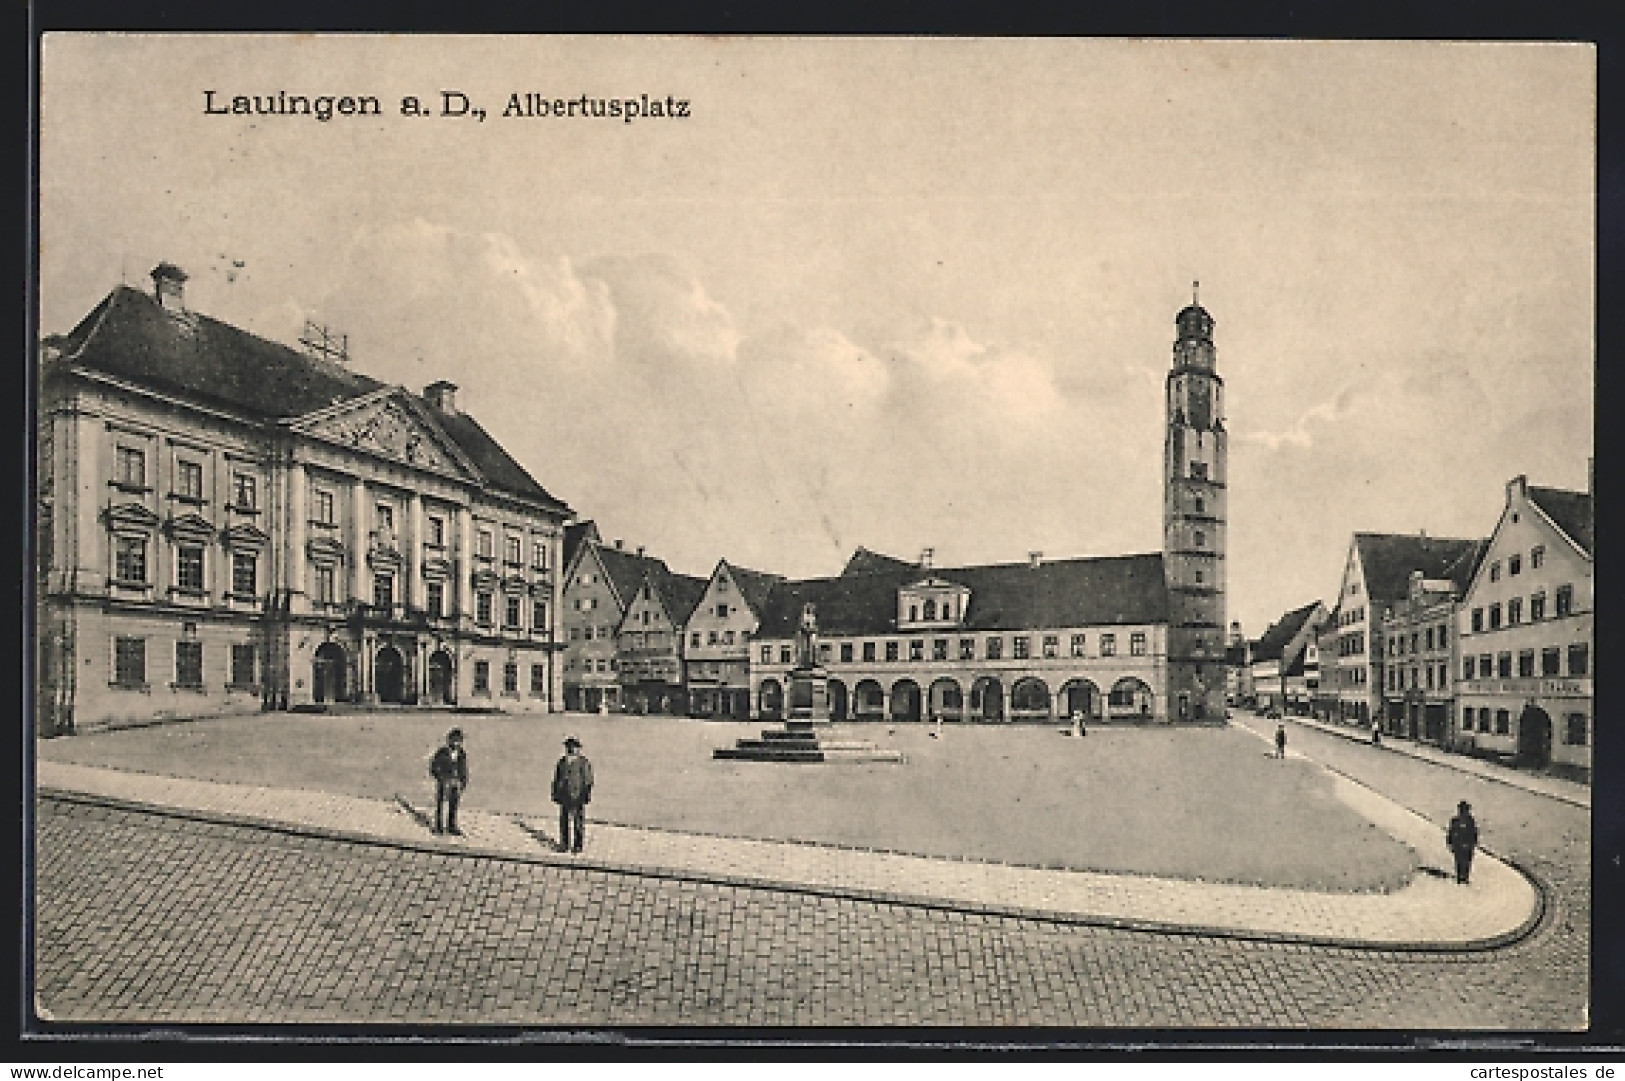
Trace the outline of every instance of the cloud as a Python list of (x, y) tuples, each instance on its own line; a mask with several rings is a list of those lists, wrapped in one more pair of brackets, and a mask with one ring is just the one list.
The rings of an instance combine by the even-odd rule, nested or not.
[(1358, 388), (1351, 385), (1343, 388), (1331, 399), (1316, 404), (1303, 412), (1289, 428), (1279, 431), (1243, 428), (1233, 433), (1233, 439), (1241, 443), (1263, 446), (1273, 453), (1285, 447), (1307, 449), (1315, 445), (1315, 432), (1325, 425), (1335, 425), (1352, 413), (1362, 395)]

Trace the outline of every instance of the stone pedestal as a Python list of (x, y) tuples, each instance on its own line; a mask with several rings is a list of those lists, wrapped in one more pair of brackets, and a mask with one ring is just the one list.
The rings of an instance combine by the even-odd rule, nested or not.
[(829, 724), (829, 703), (827, 671), (819, 665), (797, 667), (789, 673), (786, 706), (787, 720)]

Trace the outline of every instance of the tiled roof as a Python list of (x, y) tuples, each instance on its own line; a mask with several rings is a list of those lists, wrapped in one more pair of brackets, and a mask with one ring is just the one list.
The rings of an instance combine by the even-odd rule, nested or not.
[[(60, 342), (60, 357), (47, 361), (47, 373), (81, 367), (205, 405), (224, 408), (263, 423), (290, 419), (383, 389), (387, 385), (336, 361), (309, 355), (198, 313), (168, 314), (152, 295), (119, 285)], [(548, 493), (467, 414), (447, 415), (428, 407), (434, 418), (483, 473), (493, 489), (569, 510)]]
[(871, 551), (860, 546), (852, 555), (841, 573), (843, 577), (852, 575), (903, 570), (918, 570), (920, 565), (911, 562)]
[(668, 571), (662, 563), (660, 570), (651, 573), (650, 580), (659, 596), (668, 616), (672, 623), (680, 628), (686, 624), (709, 584), (709, 579)]
[(610, 546), (594, 544), (606, 573), (610, 577), (623, 606), (629, 605), (647, 575), (662, 575), (671, 573), (662, 560), (649, 556), (629, 552)]
[(1364, 572), (1366, 592), (1375, 612), (1379, 604), (1390, 604), (1408, 596), (1410, 575), (1415, 570), (1421, 570), (1426, 578), (1452, 580), (1460, 591), (1465, 590), (1485, 542), (1481, 539), (1436, 538), (1417, 534), (1393, 534), (1355, 533), (1355, 540)]
[(1287, 613), (1265, 631), (1254, 647), (1253, 656), (1254, 660), (1279, 660), (1294, 638), (1304, 629), (1304, 625), (1320, 606), (1321, 602), (1317, 600)]
[(773, 590), (758, 635), (773, 639), (794, 636), (804, 603), (814, 603), (820, 633), (835, 635), (895, 633), (898, 588), (929, 575), (962, 585), (972, 591), (968, 611), (956, 631), (1010, 630), (1117, 624), (1154, 624), (1168, 620), (1168, 600), (1161, 553), (1049, 561), (1036, 567), (1023, 563), (926, 570), (894, 560), (891, 568), (878, 565), (859, 573), (844, 573), (838, 578), (786, 581)]
[(785, 580), (784, 576), (762, 572), (729, 564), (729, 571), (741, 595), (751, 610), (759, 616), (765, 611), (773, 588)]
[(1592, 496), (1588, 493), (1567, 490), (1529, 486), (1527, 490), (1529, 498), (1566, 534), (1589, 555), (1594, 555), (1594, 512)]
[(587, 520), (582, 522), (573, 523), (566, 526), (564, 531), (563, 552), (563, 563), (566, 568), (571, 566), (577, 554), (587, 541), (598, 542), (599, 536), (595, 521)]

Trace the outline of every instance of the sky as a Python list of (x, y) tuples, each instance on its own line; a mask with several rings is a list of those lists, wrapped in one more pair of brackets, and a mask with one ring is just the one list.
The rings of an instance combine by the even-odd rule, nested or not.
[[(1288, 609), (1335, 595), (1353, 531), (1484, 537), (1494, 526), (1509, 478), (1584, 490), (1593, 435), (1595, 51), (1584, 45), (995, 39), (792, 39), (53, 35), (44, 42), (41, 87), (39, 253), (40, 332), (67, 332), (120, 281), (150, 289), (149, 269), (165, 259), (187, 270), (190, 308), (292, 345), (308, 318), (346, 335), (355, 369), (418, 390), (439, 378), (539, 482), (602, 532), (701, 576), (719, 560), (799, 577), (835, 574), (857, 546), (910, 559), (933, 547), (937, 566), (1157, 551), (1161, 547), (1164, 392), (1177, 314), (1194, 292), (1212, 315), (1230, 439), (1227, 607), (1251, 637)], [(512, 94), (688, 102), (684, 117), (500, 116)], [(378, 97), (381, 116), (242, 116), (205, 109), (275, 93)], [(445, 90), (467, 95), (469, 115), (441, 116)], [(402, 115), (410, 95), (428, 115)]]

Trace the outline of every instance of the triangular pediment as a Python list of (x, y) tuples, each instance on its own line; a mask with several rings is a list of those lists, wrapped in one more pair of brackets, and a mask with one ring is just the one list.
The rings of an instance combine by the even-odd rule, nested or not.
[(483, 478), (477, 467), (416, 400), (402, 388), (386, 388), (371, 394), (338, 404), (295, 419), (290, 425), (292, 431), (348, 449), (365, 453), (460, 480), (483, 484)]
[(238, 549), (252, 549), (264, 547), (269, 541), (269, 535), (252, 524), (241, 524), (222, 531), (221, 538), (227, 547)]
[(156, 527), (160, 521), (158, 515), (142, 504), (134, 503), (126, 503), (111, 507), (105, 512), (107, 524), (114, 529), (139, 530), (150, 530)]
[(194, 512), (189, 512), (169, 519), (166, 526), (168, 533), (178, 540), (200, 543), (212, 542), (216, 535), (215, 527), (206, 519)]

